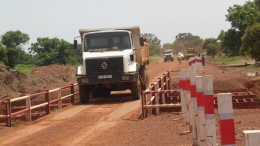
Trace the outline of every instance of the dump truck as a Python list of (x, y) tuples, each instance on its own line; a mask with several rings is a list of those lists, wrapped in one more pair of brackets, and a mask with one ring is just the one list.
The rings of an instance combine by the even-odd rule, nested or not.
[(164, 56), (164, 62), (165, 62), (169, 61), (167, 60), (174, 61), (173, 52), (172, 50), (167, 50), (163, 52)]
[(197, 51), (196, 50), (195, 48), (188, 48), (186, 51), (185, 58), (187, 61), (190, 57), (194, 57), (195, 56)]
[[(78, 66), (76, 76), (79, 87), (79, 91), (80, 99), (81, 103), (88, 103), (91, 98), (106, 97), (110, 95), (112, 91), (120, 91), (130, 89), (134, 101), (140, 99), (140, 91), (144, 90), (148, 87), (149, 83), (149, 78), (145, 66), (149, 64), (149, 45), (148, 40), (140, 35), (140, 30), (138, 26), (134, 26), (132, 27), (107, 28), (93, 29), (80, 29), (79, 31), (81, 40), (82, 52), (82, 65)], [(78, 45), (77, 39), (74, 39), (74, 47), (75, 49)]]

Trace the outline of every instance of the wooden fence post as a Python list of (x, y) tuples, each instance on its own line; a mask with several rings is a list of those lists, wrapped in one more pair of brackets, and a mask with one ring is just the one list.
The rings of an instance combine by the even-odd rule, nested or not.
[(214, 104), (213, 86), (213, 76), (211, 75), (206, 75), (204, 76), (203, 77), (203, 90), (205, 105), (205, 110), (206, 128), (206, 145), (209, 146), (216, 146), (216, 126), (215, 121)]
[(72, 82), (71, 87), (71, 95), (72, 93), (71, 100), (71, 104), (74, 104), (75, 102), (75, 97), (74, 84)]
[(12, 115), (11, 106), (11, 101), (10, 100), (12, 99), (7, 99), (7, 114), (8, 118), (7, 122), (7, 126), (10, 127), (12, 126), (12, 116), (11, 113)]
[(28, 110), (26, 116), (26, 121), (29, 122), (32, 120), (31, 107), (31, 99), (29, 95), (27, 99), (26, 97), (26, 107)]
[(46, 105), (46, 113), (47, 115), (50, 114), (50, 98), (48, 97), (50, 97), (49, 93), (50, 95), (49, 90), (44, 90), (46, 91), (45, 98), (45, 102), (49, 103)]
[(232, 94), (230, 93), (219, 93), (221, 94), (217, 94), (218, 108), (218, 110), (220, 118), (219, 123), (220, 133), (221, 145), (234, 145), (236, 144), (235, 135), (234, 118), (233, 111), (232, 98)]
[(62, 109), (62, 101), (61, 96), (62, 98), (61, 92), (61, 88), (58, 88), (58, 92), (57, 90), (58, 94), (58, 100), (59, 98), (58, 103), (58, 109)]

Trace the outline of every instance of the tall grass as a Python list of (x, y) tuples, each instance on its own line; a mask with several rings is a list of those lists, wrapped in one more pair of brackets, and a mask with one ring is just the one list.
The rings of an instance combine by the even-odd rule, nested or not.
[(159, 62), (162, 58), (163, 57), (156, 55), (152, 55), (154, 56), (150, 56), (150, 63), (152, 63)]
[(31, 73), (32, 69), (36, 66), (33, 64), (27, 64), (29, 65), (21, 64), (17, 64), (14, 69), (22, 73), (27, 74)]
[(225, 64), (223, 65), (233, 64), (244, 63), (247, 61), (245, 60), (250, 60), (250, 58), (248, 57), (236, 56), (232, 57), (224, 56), (223, 57), (209, 58), (210, 61), (216, 64)]

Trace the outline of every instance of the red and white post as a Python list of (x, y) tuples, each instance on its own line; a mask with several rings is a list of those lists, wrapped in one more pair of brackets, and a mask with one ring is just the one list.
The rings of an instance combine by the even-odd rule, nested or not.
[(228, 145), (232, 145), (232, 146), (236, 145), (235, 135), (234, 118), (233, 111), (232, 98), (232, 94), (230, 93), (219, 93), (221, 94), (217, 94), (218, 108), (218, 110), (220, 118), (219, 122), (220, 132), (221, 145), (223, 146)]
[(214, 103), (213, 86), (213, 76), (211, 75), (206, 75), (204, 76), (203, 77), (203, 91), (205, 104), (205, 108), (206, 130), (206, 145), (209, 146), (216, 146), (216, 129), (214, 107)]
[(196, 76), (196, 90), (197, 102), (198, 118), (198, 138), (200, 141), (199, 140), (199, 145), (204, 146), (206, 146), (205, 137), (205, 129), (206, 131), (205, 126), (205, 104), (204, 100), (203, 89), (202, 76)]
[[(179, 83), (180, 89), (181, 105), (182, 115), (185, 119), (186, 121), (187, 119), (188, 114), (187, 111), (187, 105), (186, 90), (185, 86), (186, 76), (186, 71), (185, 69), (181, 69), (179, 73)], [(186, 122), (188, 122), (187, 120)]]
[(196, 88), (196, 83), (195, 79), (196, 73), (196, 69), (194, 68), (192, 68), (190, 75), (190, 83), (191, 99), (191, 106), (190, 110), (191, 116), (192, 122), (191, 120), (192, 130), (193, 134), (194, 144), (197, 144), (198, 137), (197, 134), (197, 124), (198, 120), (197, 115), (197, 105)]

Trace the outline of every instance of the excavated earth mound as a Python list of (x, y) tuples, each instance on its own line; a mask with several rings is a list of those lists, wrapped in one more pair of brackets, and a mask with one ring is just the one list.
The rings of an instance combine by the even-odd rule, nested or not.
[(1, 65), (0, 66), (0, 100), (4, 98), (13, 98), (21, 96), (25, 94), (35, 93), (58, 86), (65, 84), (72, 83), (76, 81), (75, 75), (76, 71), (75, 67), (64, 65), (51, 65), (47, 66), (35, 67), (30, 74), (26, 75), (14, 70), (7, 66)]

